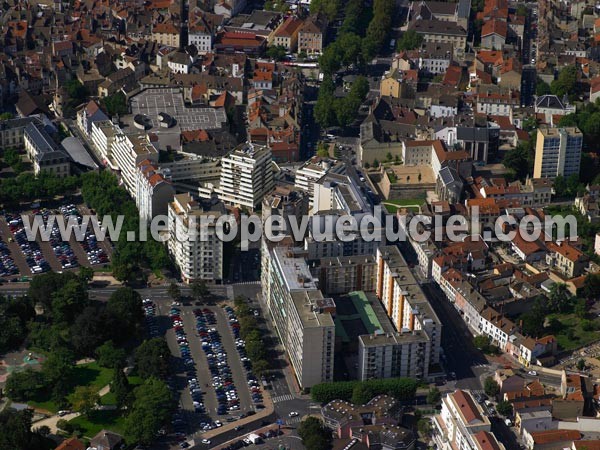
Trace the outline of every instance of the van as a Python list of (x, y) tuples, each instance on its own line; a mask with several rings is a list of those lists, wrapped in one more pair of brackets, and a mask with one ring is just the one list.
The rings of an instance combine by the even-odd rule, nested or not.
[(511, 420), (507, 418), (504, 422), (505, 422), (506, 426), (510, 427), (512, 426), (512, 422)]
[(485, 400), (484, 403), (487, 407), (492, 407), (493, 405), (493, 403), (489, 400)]

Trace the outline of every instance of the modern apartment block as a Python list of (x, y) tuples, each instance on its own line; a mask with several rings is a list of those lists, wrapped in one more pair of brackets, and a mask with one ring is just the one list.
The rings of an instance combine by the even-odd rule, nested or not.
[(264, 196), (273, 189), (272, 155), (270, 148), (250, 143), (245, 143), (235, 149), (228, 155), (222, 158), (222, 165), (220, 181), (220, 199), (227, 204), (242, 206), (253, 209), (259, 206)]
[(335, 333), (335, 324), (332, 316), (335, 312), (335, 304), (331, 298), (325, 298), (312, 277), (304, 256), (298, 253), (301, 249), (288, 248), (279, 246), (269, 250), (269, 258), (265, 259), (270, 267), (262, 269), (267, 273), (266, 302), (275, 328), (286, 351), (299, 384), (304, 389), (319, 383), (333, 380)]
[(380, 378), (387, 378), (406, 377), (422, 379), (426, 378), (429, 373), (428, 363), (431, 346), (431, 342), (425, 331), (418, 330), (410, 332), (397, 332), (363, 335), (359, 336), (358, 369), (359, 380), (366, 380)]
[(310, 203), (311, 207), (313, 205), (314, 191), (314, 184), (328, 173), (334, 173), (341, 174), (345, 169), (345, 165), (340, 161), (314, 156), (303, 164), (296, 172), (295, 182), (295, 186), (299, 189), (306, 191), (309, 195)]
[(491, 430), (491, 424), (480, 405), (476, 403), (469, 391), (458, 390), (445, 396), (442, 401), (442, 408), (441, 413), (433, 417), (434, 440), (439, 450), (505, 450), (504, 446), (497, 441)]
[(537, 136), (534, 169), (534, 178), (553, 178), (560, 175), (561, 176), (567, 177), (573, 174), (579, 174), (581, 161), (581, 153), (583, 140), (583, 136), (580, 130), (576, 127), (555, 128), (545, 127), (540, 127), (537, 132)]
[(138, 164), (145, 160), (157, 163), (159, 154), (157, 149), (152, 145), (147, 135), (126, 135), (116, 126), (115, 135), (110, 153), (112, 157), (113, 164), (118, 168), (124, 186), (132, 197), (136, 195), (137, 170)]
[(154, 163), (148, 160), (145, 160), (138, 164), (137, 173), (137, 179), (135, 200), (141, 219), (149, 222), (158, 215), (167, 215), (168, 205), (173, 199), (175, 191), (171, 182), (163, 174)]
[[(422, 378), (426, 378), (429, 374), (429, 367), (439, 363), (441, 342), (442, 325), (399, 250), (396, 246), (382, 246), (377, 251), (377, 270), (376, 293), (398, 331), (413, 339), (418, 334), (426, 341), (425, 347), (430, 347), (423, 354), (425, 361)], [(423, 333), (415, 333), (419, 330)]]
[(213, 282), (218, 282), (222, 280), (223, 268), (223, 241), (216, 236), (214, 222), (210, 223), (209, 216), (213, 216), (217, 220), (225, 211), (222, 204), (206, 208), (200, 203), (192, 198), (189, 193), (175, 195), (172, 202), (168, 204), (168, 227), (169, 231), (168, 246), (170, 252), (181, 272), (183, 281), (187, 283), (197, 280), (203, 280)]

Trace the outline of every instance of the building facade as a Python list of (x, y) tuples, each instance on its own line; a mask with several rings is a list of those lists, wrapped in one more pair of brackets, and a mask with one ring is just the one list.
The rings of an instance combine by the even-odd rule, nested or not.
[(583, 136), (580, 130), (576, 127), (554, 128), (544, 127), (540, 127), (537, 132), (537, 136), (534, 169), (534, 178), (553, 178), (559, 175), (565, 177), (575, 174), (579, 174), (581, 161), (581, 153), (583, 141)]

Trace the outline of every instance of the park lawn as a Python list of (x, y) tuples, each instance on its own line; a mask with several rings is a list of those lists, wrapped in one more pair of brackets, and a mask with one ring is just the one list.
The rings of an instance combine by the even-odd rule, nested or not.
[(394, 214), (400, 209), (403, 208), (407, 210), (412, 212), (417, 213), (419, 212), (419, 208), (412, 206), (395, 206), (397, 205), (384, 204), (385, 207), (388, 212)]
[[(84, 364), (75, 366), (70, 380), (73, 387), (72, 392), (79, 386), (95, 386), (99, 390), (111, 382), (114, 370), (101, 367), (95, 362)], [(46, 410), (54, 413), (59, 410), (59, 406), (48, 398), (51, 393), (46, 392), (41, 396), (27, 403), (33, 407)]]
[(387, 203), (399, 206), (405, 206), (420, 205), (424, 203), (426, 198), (422, 197), (424, 198), (407, 199), (397, 200), (384, 200), (383, 203)]
[[(583, 330), (580, 325), (581, 319), (573, 314), (555, 314), (548, 317), (553, 318), (557, 318), (563, 326), (560, 332), (555, 334), (559, 346), (564, 350), (571, 350), (591, 343), (600, 339), (600, 331), (595, 330), (589, 331)], [(574, 336), (571, 340), (567, 334), (567, 329), (572, 329), (574, 332)], [(597, 319), (593, 321), (597, 324), (599, 323)]]
[(90, 438), (94, 437), (99, 432), (104, 429), (106, 429), (118, 433), (122, 435), (124, 430), (124, 424), (125, 420), (120, 411), (114, 410), (93, 410), (88, 417), (79, 416), (69, 422), (80, 427), (81, 427), (84, 436)]

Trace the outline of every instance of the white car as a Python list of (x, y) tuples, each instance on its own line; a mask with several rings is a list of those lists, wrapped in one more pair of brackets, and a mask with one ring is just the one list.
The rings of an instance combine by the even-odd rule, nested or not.
[(217, 428), (220, 427), (222, 427), (223, 424), (218, 420), (217, 419), (214, 423)]
[(531, 370), (533, 371), (528, 371), (528, 375), (535, 376), (539, 375), (536, 373), (538, 372)]
[(211, 444), (211, 440), (207, 439), (202, 439), (201, 442), (202, 444), (209, 445)]
[(299, 416), (299, 413), (294, 411), (293, 411), (289, 413), (289, 417), (295, 417)]

